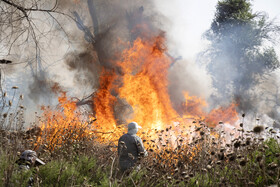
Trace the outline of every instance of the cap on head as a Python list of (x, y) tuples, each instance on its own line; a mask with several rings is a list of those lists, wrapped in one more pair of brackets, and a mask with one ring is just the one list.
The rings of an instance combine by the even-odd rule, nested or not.
[(35, 151), (30, 150), (26, 150), (22, 152), (20, 156), (20, 159), (23, 159), (32, 163), (35, 163), (39, 165), (45, 165), (45, 163), (41, 160), (37, 158), (37, 155)]
[(139, 126), (136, 122), (132, 122), (128, 124), (128, 130), (136, 129), (141, 128), (143, 127)]
[(137, 133), (139, 128), (143, 128), (140, 126), (135, 122), (132, 122), (128, 124), (128, 133), (131, 134), (136, 134)]

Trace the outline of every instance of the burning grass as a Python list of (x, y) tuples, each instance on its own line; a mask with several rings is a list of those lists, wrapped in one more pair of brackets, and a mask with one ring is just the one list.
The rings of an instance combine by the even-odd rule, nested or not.
[[(279, 184), (280, 170), (279, 163), (280, 150), (279, 143), (279, 138), (276, 134), (274, 129), (267, 128), (260, 132), (255, 130), (249, 131), (244, 131), (243, 127), (227, 136), (227, 132), (221, 131), (214, 132), (208, 126), (201, 122), (197, 121), (192, 122), (198, 125), (186, 133), (192, 134), (191, 139), (187, 139), (186, 136), (179, 136), (174, 139), (173, 131), (175, 127), (170, 127), (163, 130), (157, 130), (153, 129), (153, 135), (157, 135), (155, 139), (149, 137), (152, 132), (141, 133), (141, 135), (149, 154), (140, 160), (141, 169), (132, 171), (129, 175), (122, 176), (118, 169), (118, 159), (114, 142), (106, 143), (98, 141), (100, 135), (93, 133), (88, 136), (84, 136), (86, 131), (82, 126), (73, 126), (64, 132), (60, 143), (50, 141), (45, 135), (51, 131), (51, 129), (35, 127), (28, 130), (21, 129), (17, 130), (12, 130), (5, 128), (1, 128), (1, 158), (0, 171), (1, 177), (0, 186), (24, 184), (31, 174), (35, 181), (35, 186), (50, 186), (54, 185), (65, 186), (75, 186), (79, 185), (88, 186), (150, 186), (154, 185), (163, 186), (218, 186), (222, 185), (229, 186), (264, 186), (274, 184)], [(33, 174), (29, 172), (23, 174), (18, 172), (15, 162), (18, 156), (18, 153), (24, 149), (36, 149), (39, 157), (48, 164), (33, 169)]]
[[(35, 186), (75, 186), (79, 185), (88, 186), (150, 186), (154, 185), (163, 186), (211, 186), (228, 185), (246, 186), (250, 185), (263, 186), (273, 184), (279, 184), (279, 163), (280, 150), (279, 139), (274, 129), (257, 126), (249, 132), (244, 130), (244, 119), (237, 129), (230, 133), (219, 128), (213, 128), (213, 120), (207, 121), (206, 117), (188, 118), (176, 118), (177, 121), (168, 125), (160, 126), (144, 127), (145, 131), (138, 132), (149, 154), (138, 162), (142, 169), (135, 169), (128, 175), (121, 175), (118, 166), (118, 158), (116, 148), (116, 141), (126, 130), (123, 126), (114, 124), (107, 126), (100, 120), (91, 115), (85, 114), (78, 110), (75, 102), (67, 98), (64, 92), (59, 98), (59, 105), (54, 109), (43, 107), (43, 114), (36, 119), (35, 125), (28, 129), (24, 129), (24, 107), (20, 106), (21, 98), (11, 101), (2, 112), (1, 118), (0, 145), (1, 159), (0, 170), (1, 186), (26, 184), (28, 178), (33, 175)], [(40, 158), (47, 164), (38, 168), (34, 168), (32, 172), (19, 173), (15, 163), (19, 153), (25, 149), (36, 150)], [(231, 106), (226, 110), (214, 110), (213, 115), (217, 124), (219, 116), (224, 120), (230, 119), (233, 110)], [(197, 103), (203, 102), (192, 97), (186, 105), (196, 107)], [(222, 121), (218, 123), (221, 127), (225, 125)]]
[[(149, 155), (140, 160), (141, 169), (135, 169), (128, 175), (122, 176), (118, 168), (118, 158), (116, 150), (116, 141), (126, 130), (122, 125), (109, 131), (107, 129), (102, 129), (96, 119), (90, 116), (81, 118), (82, 114), (77, 111), (74, 103), (66, 99), (66, 95), (62, 95), (56, 111), (49, 108), (44, 108), (43, 116), (37, 118), (36, 124), (41, 124), (41, 126), (34, 126), (28, 130), (24, 130), (24, 122), (23, 118), (24, 108), (18, 105), (3, 112), (7, 115), (1, 115), (2, 124), (1, 128), (0, 145), (1, 160), (0, 165), (0, 186), (25, 184), (28, 178), (33, 175), (35, 186), (50, 186), (54, 185), (63, 186), (143, 186), (218, 186), (222, 185), (229, 186), (264, 186), (274, 184), (279, 184), (280, 170), (280, 157), (279, 137), (274, 129), (257, 126), (251, 131), (245, 131), (243, 122), (237, 130), (230, 133), (218, 128), (214, 129), (207, 125), (207, 121), (193, 120), (178, 122), (161, 129), (151, 128), (147, 131), (139, 131)], [(38, 155), (46, 164), (29, 172), (23, 173), (19, 172), (15, 163), (20, 152), (25, 149), (32, 149), (37, 151)], [(225, 125), (221, 121), (219, 125)]]

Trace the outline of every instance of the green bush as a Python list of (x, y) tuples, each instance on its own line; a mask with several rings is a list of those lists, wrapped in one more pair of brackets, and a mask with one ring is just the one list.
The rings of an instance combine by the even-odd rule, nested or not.
[(9, 155), (2, 151), (0, 151), (1, 155), (0, 153), (0, 186), (27, 186), (30, 178), (32, 177), (32, 171), (30, 170), (20, 170), (18, 166), (15, 162), (15, 160), (13, 156)]
[(57, 186), (63, 186), (86, 185), (99, 185), (103, 183), (107, 183), (106, 178), (105, 171), (104, 173), (97, 167), (95, 158), (90, 158), (86, 156), (81, 156), (80, 158), (76, 158), (73, 162), (68, 161), (63, 159), (59, 160), (55, 160), (48, 163), (44, 166), (41, 166), (37, 176), (40, 180), (42, 186), (51, 186), (55, 184)]

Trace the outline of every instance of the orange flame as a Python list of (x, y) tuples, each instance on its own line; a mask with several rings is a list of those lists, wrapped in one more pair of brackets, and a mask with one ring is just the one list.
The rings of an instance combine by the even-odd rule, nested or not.
[(123, 61), (118, 63), (121, 67), (124, 73), (123, 78), (123, 85), (119, 90), (120, 97), (126, 99), (133, 109), (135, 115), (129, 120), (136, 121), (144, 127), (149, 128), (155, 128), (162, 129), (175, 118), (179, 116), (173, 108), (169, 97), (167, 88), (168, 82), (167, 77), (168, 69), (171, 63), (167, 56), (164, 55), (165, 49), (163, 45), (163, 38), (159, 36), (153, 40), (148, 42), (144, 42), (139, 39), (137, 39), (132, 47), (123, 53)]
[[(121, 124), (116, 118), (118, 111), (114, 107), (119, 100), (125, 100), (132, 109), (132, 114), (121, 113), (127, 122), (136, 121), (141, 126), (145, 132), (149, 132), (149, 134), (143, 134), (140, 136), (151, 139), (158, 137), (156, 133), (153, 129), (161, 130), (170, 127), (176, 122), (180, 123), (179, 128), (174, 128), (177, 134), (181, 131), (186, 124), (192, 125), (189, 121), (183, 120), (187, 118), (196, 120), (197, 119), (204, 121), (212, 127), (220, 121), (234, 124), (237, 119), (237, 114), (235, 110), (236, 104), (232, 104), (228, 107), (215, 109), (208, 113), (204, 111), (207, 106), (206, 101), (201, 98), (195, 96), (191, 96), (186, 92), (184, 93), (186, 102), (181, 105), (176, 111), (173, 107), (167, 89), (168, 83), (167, 74), (172, 61), (165, 53), (166, 49), (164, 44), (165, 40), (164, 36), (160, 35), (144, 41), (139, 38), (135, 40), (132, 46), (121, 53), (121, 60), (116, 62), (118, 70), (103, 70), (99, 80), (100, 87), (93, 99), (94, 106), (93, 110), (98, 121), (90, 123), (81, 120), (79, 112), (77, 112), (75, 102), (68, 100), (65, 93), (59, 98), (59, 106), (62, 111), (55, 112), (44, 108), (45, 121), (41, 123), (43, 128), (53, 129), (53, 135), (58, 133), (63, 134), (63, 129), (68, 129), (75, 126), (85, 127), (84, 132), (81, 136), (86, 136), (94, 133), (100, 140), (116, 141), (121, 134), (125, 133), (125, 128), (121, 128)], [(55, 140), (59, 143), (64, 143), (56, 135)]]
[(231, 105), (227, 107), (221, 107), (217, 109), (212, 110), (207, 116), (205, 121), (208, 125), (213, 127), (220, 121), (224, 123), (234, 124), (238, 119), (238, 114), (237, 116), (236, 108), (237, 104), (235, 103), (231, 103)]
[(66, 93), (62, 92), (60, 97), (58, 98), (59, 104), (57, 107), (57, 110), (53, 110), (49, 107), (42, 107), (43, 113), (41, 120), (39, 122), (41, 128), (44, 133), (37, 141), (38, 145), (43, 143), (48, 146), (49, 149), (54, 149), (55, 147), (67, 142), (72, 142), (81, 139), (85, 136), (89, 136), (90, 132), (88, 126), (88, 122), (81, 119), (81, 115), (76, 109), (77, 107), (75, 102), (68, 99)]
[(112, 107), (116, 101), (115, 97), (111, 95), (110, 91), (113, 87), (113, 82), (115, 78), (116, 75), (112, 73), (106, 72), (104, 69), (102, 74), (103, 74), (100, 78), (100, 87), (94, 99), (94, 106), (95, 106), (94, 110), (98, 119), (98, 123), (100, 124), (102, 129), (106, 130), (110, 130), (114, 128), (116, 128), (116, 121), (114, 117), (113, 111), (113, 107)]

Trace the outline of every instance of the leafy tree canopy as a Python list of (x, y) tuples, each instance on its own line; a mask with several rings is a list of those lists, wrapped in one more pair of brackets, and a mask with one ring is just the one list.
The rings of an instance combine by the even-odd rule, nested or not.
[(257, 84), (263, 75), (279, 68), (280, 64), (274, 49), (270, 44), (275, 43), (275, 34), (279, 34), (280, 27), (274, 24), (273, 21), (268, 21), (268, 16), (263, 13), (253, 13), (250, 2), (247, 0), (223, 0), (218, 2), (215, 15), (210, 28), (205, 34), (205, 36), (211, 43), (208, 49), (204, 52), (204, 56), (208, 60), (207, 67), (213, 78), (213, 83), (221, 96), (233, 96), (240, 95), (247, 91), (251, 86)]

